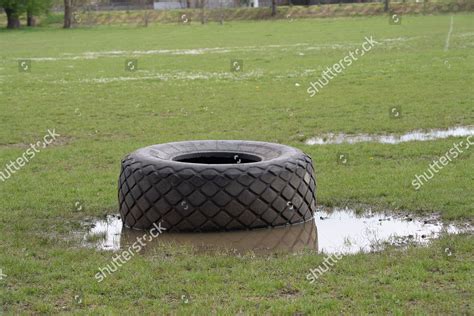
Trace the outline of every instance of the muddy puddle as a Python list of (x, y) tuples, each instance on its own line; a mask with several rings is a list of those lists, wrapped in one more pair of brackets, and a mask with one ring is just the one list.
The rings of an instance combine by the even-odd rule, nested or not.
[(464, 127), (460, 126), (442, 130), (443, 129), (436, 129), (425, 131), (417, 130), (401, 135), (390, 134), (386, 135), (356, 134), (334, 133), (330, 133), (311, 138), (305, 141), (305, 144), (310, 145), (344, 144), (352, 144), (364, 142), (375, 142), (385, 144), (397, 144), (405, 142), (420, 141), (428, 141), (453, 137), (464, 137), (474, 135), (474, 126), (470, 126)]
[[(229, 250), (237, 254), (242, 254), (252, 250), (256, 253), (291, 252), (295, 252), (307, 249), (317, 251), (318, 247), (317, 242), (317, 233), (315, 221), (309, 221), (299, 225), (270, 229), (260, 229), (249, 231), (239, 231), (212, 233), (168, 233), (165, 231), (154, 240), (147, 242), (144, 248), (158, 247), (163, 244), (188, 245), (200, 251)], [(143, 236), (146, 231), (140, 231), (123, 228), (120, 216), (116, 215), (110, 215), (104, 220), (98, 220), (90, 222), (84, 222), (83, 225), (90, 228), (84, 236), (82, 242), (85, 247), (93, 247), (99, 250), (108, 250), (115, 251), (127, 248), (135, 243), (137, 239)]]
[(362, 214), (357, 214), (353, 209), (345, 208), (335, 208), (331, 209), (320, 209), (315, 219), (318, 230), (319, 252), (332, 253), (338, 252), (345, 253), (351, 253), (380, 251), (384, 249), (387, 245), (404, 246), (411, 244), (427, 244), (432, 240), (439, 237), (443, 234), (456, 234), (464, 232), (472, 232), (472, 228), (470, 224), (456, 224), (442, 222), (438, 214), (434, 214), (424, 217), (420, 217), (405, 213), (380, 213), (369, 210), (365, 210)]
[[(229, 251), (236, 254), (244, 254), (250, 252), (257, 254), (266, 254), (280, 252), (294, 253), (303, 250), (328, 253), (340, 252), (345, 254), (363, 252), (382, 251), (388, 244), (403, 247), (409, 244), (425, 245), (442, 234), (455, 234), (463, 232), (474, 232), (470, 224), (458, 225), (442, 222), (437, 214), (426, 217), (415, 217), (405, 213), (376, 213), (368, 209), (361, 213), (348, 208), (320, 208), (316, 214), (314, 221), (310, 221), (303, 224), (279, 228), (245, 231), (214, 233), (164, 233), (146, 243), (145, 249), (161, 247), (165, 244), (174, 245), (189, 245), (199, 252), (221, 250)], [(127, 229), (122, 227), (122, 222), (119, 215), (109, 215), (106, 219), (82, 222), (87, 231), (82, 240), (83, 246), (96, 248), (97, 250), (116, 251), (130, 247), (147, 232)]]

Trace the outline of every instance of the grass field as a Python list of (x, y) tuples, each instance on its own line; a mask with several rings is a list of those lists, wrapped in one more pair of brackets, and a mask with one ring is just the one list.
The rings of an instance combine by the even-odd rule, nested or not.
[[(76, 234), (82, 219), (117, 213), (117, 180), (122, 156), (142, 146), (171, 141), (199, 139), (249, 139), (283, 143), (300, 148), (313, 157), (318, 178), (318, 204), (330, 206), (370, 205), (378, 209), (404, 210), (420, 213), (440, 212), (445, 219), (473, 221), (474, 154), (471, 150), (463, 153), (417, 192), (412, 188), (411, 180), (461, 138), (390, 145), (371, 143), (348, 145), (307, 146), (303, 142), (312, 136), (332, 132), (384, 134), (402, 134), (413, 130), (474, 125), (474, 14), (456, 14), (450, 31), (451, 16), (403, 16), (401, 25), (390, 25), (387, 17), (374, 17), (241, 22), (199, 25), (154, 25), (147, 28), (125, 27), (102, 27), (68, 30), (49, 28), (0, 32), (0, 170), (54, 128), (61, 136), (50, 147), (41, 150), (27, 165), (0, 184), (0, 269), (8, 276), (0, 280), (0, 314), (72, 312), (82, 314), (96, 313), (261, 314), (369, 314), (473, 314), (473, 235), (447, 236), (425, 248), (391, 249), (378, 253), (346, 256), (315, 284), (309, 284), (304, 276), (324, 260), (324, 255), (308, 254), (234, 257), (223, 254), (198, 254), (189, 248), (167, 247), (134, 258), (104, 282), (97, 283), (93, 275), (111, 260), (113, 253), (82, 248)], [(311, 98), (305, 90), (328, 68), (363, 43), (367, 35), (379, 43)], [(229, 71), (233, 59), (243, 60), (243, 72)], [(401, 119), (389, 118), (389, 107), (402, 107)], [(349, 155), (348, 165), (337, 164), (337, 154), (343, 152)], [(20, 70), (19, 59), (31, 63), (28, 73)], [(126, 71), (127, 59), (137, 63), (137, 71)], [(84, 209), (78, 213), (73, 207), (76, 200), (84, 201)], [(447, 258), (442, 250), (448, 245), (456, 254)], [(191, 298), (187, 304), (180, 300), (184, 292)]]

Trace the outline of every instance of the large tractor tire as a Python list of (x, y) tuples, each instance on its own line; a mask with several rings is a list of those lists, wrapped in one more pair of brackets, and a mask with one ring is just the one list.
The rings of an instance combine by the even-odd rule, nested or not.
[(136, 229), (150, 229), (154, 223), (159, 223), (169, 231), (219, 231), (244, 230), (267, 227), (274, 227), (302, 223), (312, 219), (316, 208), (315, 198), (316, 186), (311, 158), (299, 150), (285, 145), (251, 141), (188, 141), (155, 145), (137, 150), (123, 159), (119, 183), (119, 207), (125, 226)]

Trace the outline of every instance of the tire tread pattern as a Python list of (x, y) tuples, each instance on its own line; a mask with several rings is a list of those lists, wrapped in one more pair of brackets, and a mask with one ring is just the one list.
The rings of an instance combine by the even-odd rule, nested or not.
[(315, 195), (316, 191), (316, 183), (311, 158), (303, 153), (294, 156), (282, 163), (270, 163), (263, 167), (251, 167), (251, 164), (234, 165), (225, 170), (210, 167), (203, 169), (195, 169), (186, 164), (180, 169), (164, 163), (155, 163), (143, 162), (132, 153), (123, 159), (119, 181), (119, 208), (125, 225), (131, 228), (148, 229), (158, 222), (169, 231), (183, 231), (190, 232), (243, 230), (267, 227), (275, 227), (305, 222), (311, 219), (316, 209)]

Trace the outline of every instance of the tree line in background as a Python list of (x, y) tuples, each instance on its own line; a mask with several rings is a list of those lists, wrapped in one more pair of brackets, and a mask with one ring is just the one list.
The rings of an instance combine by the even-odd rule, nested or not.
[(73, 23), (73, 10), (76, 6), (88, 4), (91, 0), (0, 0), (0, 6), (4, 11), (7, 17), (7, 29), (15, 29), (21, 27), (20, 18), (23, 14), (26, 14), (27, 26), (32, 27), (36, 26), (36, 17), (43, 14), (48, 14), (53, 5), (64, 5), (64, 28), (71, 28)]
[(4, 10), (7, 17), (7, 28), (12, 29), (20, 27), (20, 16), (26, 13), (27, 17), (27, 26), (36, 26), (36, 19), (35, 17), (48, 11), (52, 4), (52, 0), (0, 0), (0, 5)]
[[(32, 27), (36, 26), (36, 17), (42, 14), (47, 14), (53, 5), (56, 6), (64, 6), (64, 28), (70, 28), (73, 26), (74, 18), (74, 10), (78, 7), (90, 4), (92, 0), (0, 0), (0, 8), (3, 8), (7, 17), (7, 29), (15, 29), (20, 27), (20, 17), (26, 13), (27, 26)], [(271, 15), (276, 16), (276, 0), (271, 0)], [(384, 4), (384, 11), (389, 11), (389, 0), (383, 0)], [(134, 0), (142, 4), (151, 3), (154, 1), (152, 0)], [(207, 0), (199, 0), (200, 8), (204, 9)], [(95, 3), (106, 2), (109, 0), (95, 0)], [(189, 0), (184, 0), (188, 3), (187, 7), (189, 7)], [(200, 15), (204, 18), (204, 13)]]

